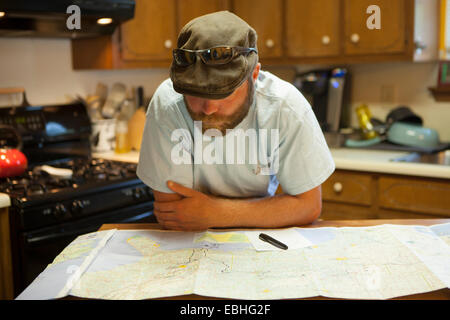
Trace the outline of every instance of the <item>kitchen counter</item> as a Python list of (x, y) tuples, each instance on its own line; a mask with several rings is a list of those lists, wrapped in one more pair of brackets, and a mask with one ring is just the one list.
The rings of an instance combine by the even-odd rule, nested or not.
[[(395, 162), (394, 159), (408, 155), (410, 152), (401, 152), (377, 150), (369, 150), (342, 148), (330, 148), (331, 152), (336, 165), (336, 169), (393, 174), (435, 178), (450, 179), (450, 166), (446, 165), (441, 165), (405, 162)], [(139, 151), (132, 151), (127, 153), (117, 154), (113, 151), (107, 152), (99, 152), (93, 153), (93, 157), (111, 160), (137, 163), (139, 159)], [(0, 192), (0, 208), (9, 207), (11, 204), (9, 196)]]
[(393, 174), (437, 178), (450, 179), (450, 166), (446, 165), (405, 162), (396, 162), (392, 160), (411, 154), (410, 152), (387, 151), (381, 150), (370, 150), (343, 148), (330, 148), (337, 169), (384, 173)]
[[(408, 152), (389, 151), (379, 150), (372, 150), (341, 148), (330, 148), (331, 152), (336, 165), (336, 169), (352, 170), (357, 171), (385, 173), (423, 177), (450, 179), (450, 166), (442, 165), (405, 162), (396, 162), (392, 160), (411, 154)], [(139, 152), (135, 151), (122, 154), (117, 154), (113, 151), (101, 153), (94, 153), (92, 156), (111, 160), (132, 162), (137, 163), (139, 158)]]

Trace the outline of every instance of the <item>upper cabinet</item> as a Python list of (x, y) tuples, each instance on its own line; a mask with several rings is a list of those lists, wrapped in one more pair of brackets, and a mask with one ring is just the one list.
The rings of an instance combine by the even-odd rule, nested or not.
[(341, 46), (340, 29), (342, 19), (339, 14), (341, 5), (341, 1), (331, 0), (317, 0), (313, 1), (303, 0), (287, 0), (285, 9), (286, 31), (286, 55), (289, 57), (297, 57), (301, 58), (308, 57), (327, 57), (339, 55)]
[(343, 43), (344, 41), (345, 54), (352, 55), (380, 54), (389, 53), (400, 53), (404, 52), (407, 45), (407, 31), (414, 31), (406, 23), (408, 14), (412, 14), (409, 10), (406, 0), (345, 0), (344, 5), (345, 29)]
[(230, 10), (229, 0), (177, 0), (177, 10), (178, 14), (177, 27), (177, 35), (181, 28), (191, 20), (202, 15), (218, 11), (226, 10)]
[(167, 59), (171, 55), (171, 51), (177, 38), (175, 19), (176, 17), (175, 0), (136, 0), (135, 15), (134, 19), (127, 21), (120, 26), (120, 37), (121, 59), (126, 61), (159, 60)]
[(168, 67), (171, 62), (171, 51), (175, 48), (178, 34), (182, 27), (190, 20), (201, 15), (222, 10), (228, 10), (235, 13), (254, 27), (258, 34), (258, 47), (260, 60), (264, 64), (343, 63), (404, 60), (412, 62), (414, 50), (414, 0), (215, 0), (136, 0), (135, 18), (119, 26), (113, 35), (90, 39), (72, 39), (72, 57), (74, 69), (104, 69), (127, 68)]
[(256, 30), (258, 36), (258, 40), (257, 44), (258, 48), (258, 52), (260, 59), (269, 58), (277, 58), (282, 57), (283, 51), (283, 44), (282, 31), (283, 21), (282, 8), (283, 8), (281, 0), (234, 0), (232, 3), (233, 12), (244, 20)]

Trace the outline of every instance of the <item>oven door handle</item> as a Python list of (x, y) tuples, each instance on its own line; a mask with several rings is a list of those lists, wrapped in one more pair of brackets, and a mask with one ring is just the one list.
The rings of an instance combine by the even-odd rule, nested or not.
[(78, 229), (74, 230), (48, 234), (40, 236), (27, 236), (25, 237), (25, 241), (27, 245), (32, 245), (41, 242), (57, 240), (57, 239), (70, 236), (76, 236), (81, 235), (92, 232), (94, 232), (99, 229), (97, 228), (88, 227), (86, 228)]
[[(97, 225), (92, 225), (85, 227), (75, 228), (71, 228), (71, 230), (50, 232), (42, 235), (34, 235), (30, 234), (25, 236), (25, 241), (27, 245), (32, 245), (40, 242), (49, 241), (54, 241), (60, 238), (82, 235), (87, 233), (96, 232), (100, 228), (103, 223)], [(125, 218), (117, 219), (115, 223), (135, 223), (135, 222), (150, 216), (153, 215), (153, 211), (146, 211), (146, 212), (133, 216)]]

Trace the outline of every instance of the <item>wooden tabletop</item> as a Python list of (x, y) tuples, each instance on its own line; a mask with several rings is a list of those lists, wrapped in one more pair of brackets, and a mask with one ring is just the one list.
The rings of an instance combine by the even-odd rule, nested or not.
[[(423, 225), (427, 226), (437, 224), (450, 223), (450, 219), (394, 219), (390, 220), (386, 219), (373, 219), (369, 220), (319, 220), (310, 225), (300, 226), (307, 228), (330, 227), (357, 227), (372, 226), (384, 224), (415, 225)], [(450, 300), (450, 289), (442, 289), (436, 291), (394, 298), (394, 300)], [(151, 229), (155, 230), (162, 229), (160, 225), (156, 224), (104, 224), (99, 230), (119, 229), (120, 230), (147, 229)], [(162, 298), (159, 298), (163, 300), (177, 300), (181, 299), (186, 300), (214, 300), (220, 298), (201, 296), (192, 294), (188, 295)], [(305, 300), (342, 300), (340, 299), (336, 299), (318, 296), (319, 297), (307, 298)], [(231, 230), (229, 229), (219, 229), (222, 230)]]

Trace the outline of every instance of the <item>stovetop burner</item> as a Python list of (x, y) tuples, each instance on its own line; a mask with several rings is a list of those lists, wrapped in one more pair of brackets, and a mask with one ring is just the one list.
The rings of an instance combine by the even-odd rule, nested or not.
[(73, 158), (68, 160), (55, 162), (48, 165), (56, 168), (69, 169), (73, 172), (70, 178), (50, 174), (39, 166), (35, 166), (26, 171), (22, 176), (17, 177), (0, 179), (0, 191), (8, 194), (12, 197), (24, 198), (58, 192), (68, 188), (75, 189), (88, 184), (94, 188), (96, 184), (116, 181), (127, 178), (135, 177), (136, 169), (137, 164), (100, 159)]

